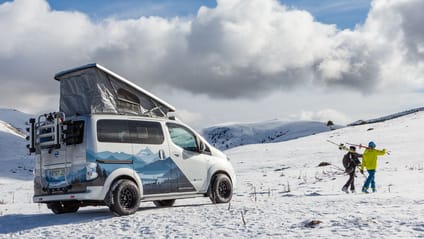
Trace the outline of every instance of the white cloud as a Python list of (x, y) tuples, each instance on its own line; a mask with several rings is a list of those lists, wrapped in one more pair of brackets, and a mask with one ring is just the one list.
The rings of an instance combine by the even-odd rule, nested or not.
[[(160, 85), (213, 97), (234, 98), (260, 98), (276, 91), (302, 88), (306, 85), (331, 89), (335, 85), (353, 89), (370, 94), (375, 88), (382, 90), (389, 87), (410, 88), (424, 86), (424, 34), (421, 27), (424, 17), (420, 10), (424, 9), (424, 0), (374, 0), (368, 17), (364, 24), (353, 30), (339, 31), (335, 26), (318, 23), (309, 12), (287, 8), (276, 0), (218, 0), (216, 8), (200, 8), (197, 15), (191, 19), (148, 17), (127, 20), (109, 19), (94, 22), (80, 12), (52, 11), (45, 0), (16, 0), (0, 4), (0, 31), (3, 36), (0, 40), (0, 79), (2, 86), (0, 90), (0, 102), (7, 102), (16, 95), (27, 96), (27, 92), (42, 94), (46, 98), (57, 97), (57, 84), (51, 80), (55, 72), (95, 61), (147, 88)], [(40, 107), (41, 102), (28, 99), (26, 108)], [(19, 108), (21, 102), (6, 106)]]
[(196, 122), (200, 122), (204, 120), (204, 118), (202, 114), (189, 111), (189, 110), (182, 109), (180, 108), (176, 114), (177, 118), (181, 120), (189, 125), (194, 125), (194, 127), (198, 127), (197, 126)]

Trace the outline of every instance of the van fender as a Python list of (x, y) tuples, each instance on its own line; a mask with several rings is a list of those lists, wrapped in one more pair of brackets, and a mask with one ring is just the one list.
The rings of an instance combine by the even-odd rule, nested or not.
[(207, 193), (209, 189), (211, 183), (213, 179), (213, 176), (218, 173), (222, 173), (228, 175), (233, 185), (233, 189), (235, 189), (236, 183), (236, 179), (234, 170), (232, 168), (231, 164), (227, 162), (223, 163), (218, 162), (218, 163), (213, 164), (209, 169), (208, 172), (207, 180), (205, 183), (204, 188), (203, 188), (205, 193)]
[(142, 198), (144, 193), (143, 192), (143, 185), (141, 180), (137, 173), (133, 170), (128, 168), (120, 168), (115, 170), (107, 177), (107, 178), (104, 184), (101, 194), (102, 198), (106, 199), (107, 194), (110, 190), (113, 184), (116, 180), (123, 179), (128, 179), (134, 181), (138, 187), (140, 192), (140, 197)]

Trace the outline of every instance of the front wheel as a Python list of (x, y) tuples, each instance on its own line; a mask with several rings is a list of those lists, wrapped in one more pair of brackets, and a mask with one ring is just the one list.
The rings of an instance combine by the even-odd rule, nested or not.
[(232, 183), (230, 179), (227, 175), (223, 174), (219, 174), (214, 177), (210, 187), (210, 192), (209, 196), (212, 202), (215, 203), (227, 203), (231, 201), (233, 192), (233, 188)]
[(55, 202), (47, 203), (47, 207), (52, 210), (53, 213), (55, 214), (72, 213), (77, 212), (80, 206), (81, 205), (77, 202), (65, 202), (59, 201), (61, 202)]
[(116, 214), (120, 216), (125, 215), (129, 215), (134, 213), (138, 210), (140, 203), (140, 193), (137, 185), (133, 182), (129, 180), (124, 179), (118, 181), (114, 183), (111, 189), (111, 198), (109, 206), (110, 210)]

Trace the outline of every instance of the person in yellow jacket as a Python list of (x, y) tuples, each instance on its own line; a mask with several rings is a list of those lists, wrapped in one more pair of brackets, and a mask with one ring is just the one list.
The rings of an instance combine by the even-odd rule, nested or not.
[(368, 193), (368, 189), (371, 184), (372, 192), (376, 192), (375, 178), (375, 174), (377, 167), (377, 156), (381, 156), (386, 154), (386, 149), (380, 150), (375, 149), (376, 145), (372, 140), (368, 145), (368, 148), (364, 150), (360, 171), (363, 175), (363, 171), (365, 167), (366, 168), (368, 172), (368, 176), (362, 188), (362, 192), (367, 193)]

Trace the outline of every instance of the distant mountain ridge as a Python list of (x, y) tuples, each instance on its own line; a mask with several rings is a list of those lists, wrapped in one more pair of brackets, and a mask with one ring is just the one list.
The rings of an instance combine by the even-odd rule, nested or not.
[(0, 133), (1, 131), (6, 133), (13, 134), (20, 137), (24, 137), (27, 135), (24, 132), (10, 124), (1, 120), (0, 121)]
[(358, 125), (375, 123), (384, 122), (384, 121), (393, 119), (407, 115), (415, 113), (422, 111), (424, 111), (424, 107), (418, 107), (420, 108), (416, 108), (389, 115), (372, 119), (366, 120), (359, 120), (349, 124), (346, 126), (354, 126)]
[[(263, 122), (251, 123), (230, 123), (213, 126), (203, 129), (201, 133), (207, 141), (219, 149), (224, 150), (243, 145), (252, 144), (275, 143), (290, 140), (344, 127), (335, 125), (330, 128), (326, 123), (320, 122), (308, 121), (286, 122), (278, 120), (272, 120)], [(25, 145), (26, 141), (24, 140), (25, 128), (25, 123), (32, 115), (24, 113), (14, 109), (0, 109), (0, 129), (2, 142), (15, 141), (17, 135), (20, 139), (20, 144)], [(420, 107), (393, 114), (368, 120), (359, 120), (349, 124), (347, 126), (376, 123), (385, 121), (422, 111), (424, 111), (424, 107)], [(6, 152), (7, 143), (1, 147)]]
[(227, 124), (209, 127), (202, 130), (202, 134), (208, 142), (218, 149), (225, 150), (243, 145), (252, 144), (273, 143), (285, 141), (314, 134), (328, 131), (343, 127), (338, 125), (328, 126), (326, 123), (313, 121), (308, 121), (286, 122), (278, 120), (269, 121), (254, 123), (247, 123)]
[(26, 125), (25, 124), (29, 119), (30, 118), (35, 116), (28, 114), (27, 114), (15, 109), (4, 109), (0, 108), (0, 121), (2, 121), (12, 126), (17, 130), (23, 133), (25, 133), (25, 129)]
[[(269, 121), (254, 123), (243, 123), (225, 124), (209, 127), (202, 130), (202, 134), (207, 141), (219, 149), (225, 150), (243, 145), (252, 144), (275, 143), (290, 140), (315, 134), (328, 131), (334, 129), (342, 128), (344, 126), (337, 126), (329, 127), (323, 122), (306, 121), (290, 122), (285, 122), (277, 120)], [(393, 114), (368, 120), (359, 120), (347, 125), (347, 127), (381, 122), (412, 114), (417, 112), (424, 111), (424, 107), (420, 107)]]

